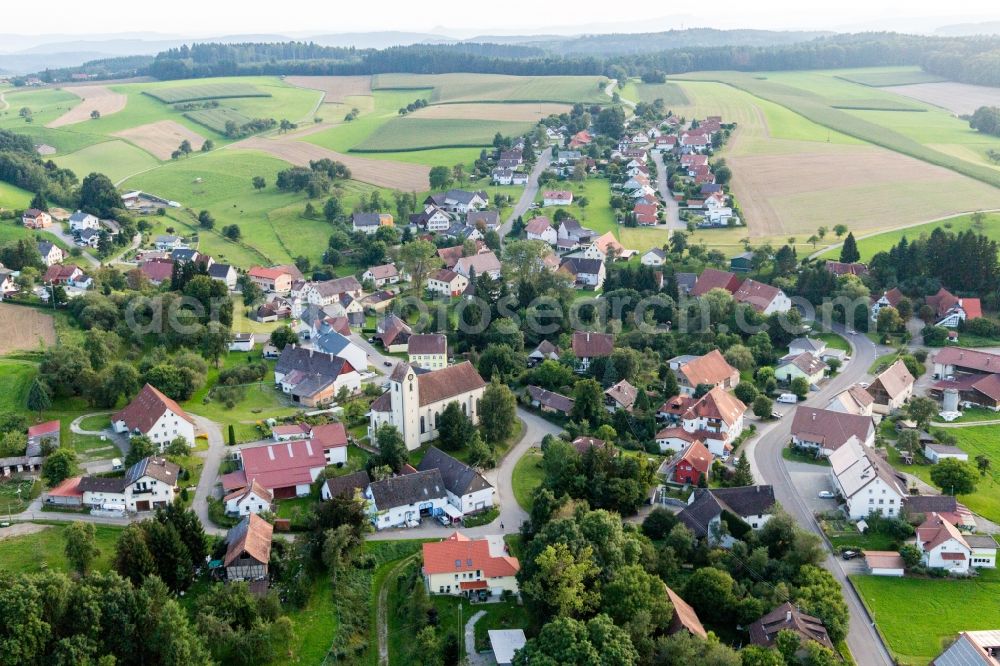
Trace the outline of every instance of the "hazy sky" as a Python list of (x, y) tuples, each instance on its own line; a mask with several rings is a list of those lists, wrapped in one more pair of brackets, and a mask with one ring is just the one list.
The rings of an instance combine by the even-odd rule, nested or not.
[[(287, 5), (288, 12), (275, 11), (282, 5), (271, 0), (171, 0), (167, 1), (103, 0), (84, 2), (77, 0), (44, 0), (41, 16), (38, 3), (3, 0), (0, 10), (0, 33), (68, 33), (73, 34), (130, 32), (180, 33), (186, 35), (292, 32), (341, 32), (379, 30), (428, 31), (480, 34), (515, 31), (524, 33), (563, 27), (563, 31), (640, 31), (645, 23), (651, 31), (674, 27), (855, 29), (865, 24), (877, 28), (918, 29), (948, 23), (1000, 18), (996, 0), (961, 0), (945, 3), (922, 0), (841, 0), (832, 3), (813, 0), (717, 0), (706, 2), (668, 4), (660, 0), (633, 0), (627, 3), (586, 2), (562, 0), (507, 0), (499, 3), (483, 0), (380, 0), (365, 2), (302, 0)], [(622, 15), (613, 14), (614, 6), (626, 10)]]

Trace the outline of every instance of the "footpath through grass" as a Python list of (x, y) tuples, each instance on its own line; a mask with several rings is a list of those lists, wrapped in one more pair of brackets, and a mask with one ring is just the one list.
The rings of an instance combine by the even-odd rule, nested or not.
[(927, 579), (882, 577), (865, 575), (851, 578), (898, 663), (915, 666), (927, 664), (943, 650), (960, 631), (994, 629), (1000, 625), (1000, 571), (983, 569), (975, 579)]

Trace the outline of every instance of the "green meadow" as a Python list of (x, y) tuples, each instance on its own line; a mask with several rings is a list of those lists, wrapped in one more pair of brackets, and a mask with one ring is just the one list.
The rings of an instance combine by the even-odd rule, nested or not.
[[(934, 229), (939, 227), (954, 233), (971, 230), (976, 231), (1000, 243), (1000, 213), (986, 213), (982, 225), (975, 225), (970, 214), (957, 216), (946, 220), (933, 222), (872, 235), (857, 239), (857, 244), (861, 257), (861, 261), (866, 262), (879, 252), (887, 251), (904, 237), (911, 239), (930, 234)], [(840, 254), (840, 247), (829, 249), (818, 256), (824, 259), (837, 259)]]

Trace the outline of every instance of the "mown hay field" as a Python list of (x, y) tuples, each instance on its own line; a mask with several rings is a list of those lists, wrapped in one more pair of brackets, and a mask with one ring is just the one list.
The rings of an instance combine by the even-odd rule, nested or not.
[(56, 334), (54, 322), (52, 316), (37, 309), (24, 306), (0, 303), (0, 355), (8, 354), (17, 351), (36, 351), (42, 346), (47, 347), (56, 344)]
[[(93, 145), (58, 159), (59, 165), (73, 170), (81, 179), (92, 172), (101, 172), (108, 176), (113, 182), (117, 182), (137, 172), (157, 166), (160, 162), (154, 156), (142, 149), (123, 140), (119, 139)], [(176, 143), (172, 150), (177, 148)]]
[(117, 132), (116, 136), (126, 139), (161, 160), (170, 159), (172, 154), (184, 140), (188, 140), (194, 150), (200, 150), (205, 140), (203, 136), (172, 120), (164, 120)]
[(534, 122), (523, 122), (455, 119), (445, 120), (410, 117), (399, 117), (380, 126), (371, 134), (352, 148), (350, 152), (390, 152), (455, 147), (469, 147), (490, 146), (497, 132), (505, 136), (516, 136), (532, 129)]
[(621, 96), (630, 101), (651, 103), (660, 98), (668, 108), (675, 106), (684, 106), (690, 103), (682, 88), (678, 84), (670, 82), (659, 84), (649, 84), (631, 79), (620, 92)]
[(942, 77), (925, 72), (918, 67), (897, 67), (893, 68), (884, 68), (859, 70), (842, 73), (839, 78), (862, 85), (874, 87), (882, 87), (942, 81)]
[(288, 76), (283, 80), (288, 84), (302, 88), (324, 92), (324, 104), (346, 101), (350, 97), (371, 95), (371, 76)]
[(431, 102), (488, 101), (505, 102), (518, 102), (609, 103), (610, 99), (603, 92), (603, 87), (599, 85), (606, 78), (597, 76), (513, 76), (509, 75), (452, 73), (448, 74), (381, 74), (373, 77), (372, 90), (434, 88)]
[(143, 90), (144, 93), (162, 102), (170, 104), (205, 100), (250, 97), (270, 97), (271, 94), (252, 85), (243, 83), (228, 82), (224, 83), (205, 84), (159, 88), (152, 90)]
[(485, 103), (458, 103), (454, 104), (437, 104), (425, 107), (409, 114), (407, 118), (423, 119), (516, 121), (525, 122), (538, 122), (550, 115), (556, 115), (569, 112), (573, 106), (567, 104), (545, 103), (513, 103), (507, 104)]
[(893, 93), (915, 99), (947, 110), (960, 115), (971, 114), (981, 106), (1000, 106), (1000, 88), (943, 81), (939, 82), (894, 86), (885, 89)]
[(91, 86), (76, 86), (63, 88), (63, 90), (79, 97), (81, 101), (71, 109), (48, 124), (49, 128), (56, 128), (92, 120), (92, 113), (96, 112), (103, 116), (119, 112), (126, 107), (127, 97), (104, 86), (95, 85)]
[(252, 119), (241, 113), (231, 108), (221, 107), (209, 109), (202, 109), (185, 112), (183, 116), (220, 134), (225, 134), (226, 126), (228, 122), (232, 122), (239, 126), (249, 123)]

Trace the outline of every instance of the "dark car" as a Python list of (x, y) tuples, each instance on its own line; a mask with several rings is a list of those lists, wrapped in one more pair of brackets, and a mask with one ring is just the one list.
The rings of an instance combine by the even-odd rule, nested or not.
[(393, 366), (392, 362), (388, 361), (384, 361), (384, 366), (389, 367)]
[(844, 560), (851, 560), (861, 556), (861, 554), (859, 551), (851, 550), (844, 550), (841, 555)]

